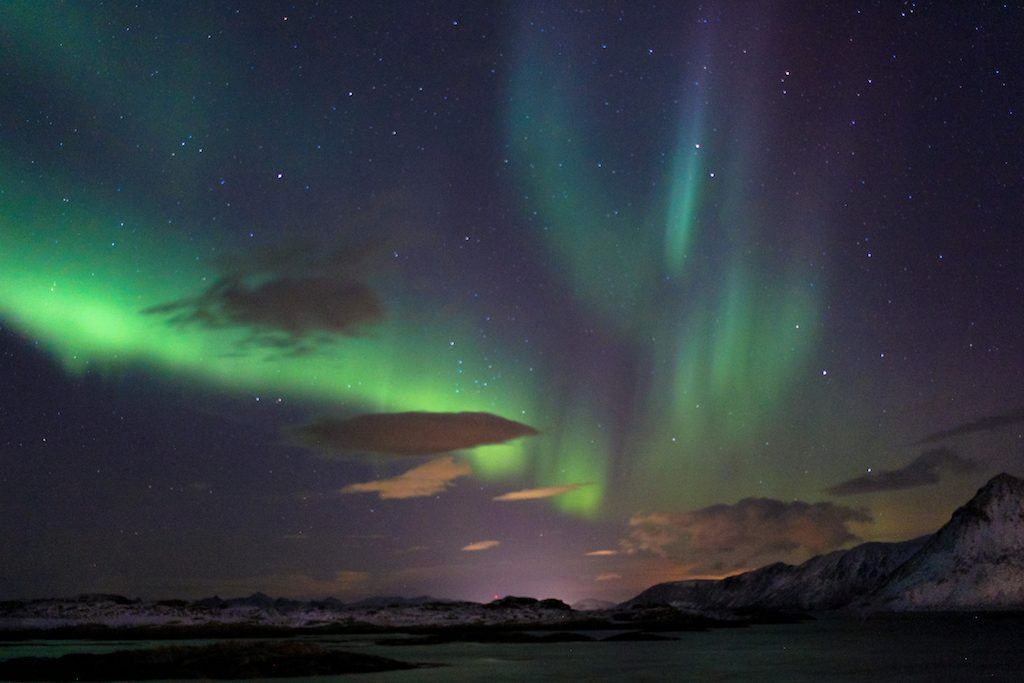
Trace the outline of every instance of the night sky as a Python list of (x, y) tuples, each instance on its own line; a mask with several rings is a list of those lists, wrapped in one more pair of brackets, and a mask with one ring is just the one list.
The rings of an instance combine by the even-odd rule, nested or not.
[(1024, 474), (1024, 12), (1016, 3), (282, 2), (25, 2), (0, 8), (0, 599), (104, 591), (151, 598), (266, 593), (301, 597), (400, 594), (487, 600), (497, 595), (624, 599), (657, 581), (734, 573), (775, 561), (795, 561), (865, 540), (900, 540), (933, 531), (992, 474)]

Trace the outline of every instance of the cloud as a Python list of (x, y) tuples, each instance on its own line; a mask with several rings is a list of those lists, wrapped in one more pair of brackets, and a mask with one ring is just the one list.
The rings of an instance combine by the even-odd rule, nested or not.
[(623, 578), (620, 574), (612, 572), (608, 572), (599, 574), (594, 580), (599, 582), (619, 580)]
[(849, 530), (849, 523), (871, 521), (871, 517), (863, 511), (830, 503), (785, 502), (766, 498), (747, 498), (733, 505), (719, 504), (681, 514), (651, 513), (631, 517), (629, 535), (619, 543), (626, 554), (650, 554), (682, 562), (692, 574), (720, 575), (724, 573), (752, 568), (774, 561), (796, 561), (837, 548), (860, 539)]
[(498, 501), (516, 501), (533, 500), (553, 497), (576, 490), (577, 489), (591, 484), (577, 483), (565, 485), (520, 490), (507, 493), (494, 497), (493, 500)]
[(485, 540), (471, 543), (463, 547), (461, 550), (469, 552), (473, 552), (482, 551), (494, 548), (500, 545), (500, 542), (495, 540)]
[(216, 263), (222, 275), (196, 296), (179, 299), (143, 309), (143, 314), (167, 316), (169, 324), (179, 326), (196, 325), (210, 329), (243, 328), (252, 332), (251, 342), (265, 346), (308, 352), (312, 344), (339, 335), (351, 335), (383, 319), (383, 307), (376, 293), (357, 276), (371, 252), (365, 248), (354, 247), (327, 249), (306, 245), (302, 247), (262, 250), (221, 259)]
[(183, 299), (145, 309), (145, 314), (170, 314), (169, 322), (178, 325), (196, 324), (213, 329), (244, 327), (252, 330), (256, 341), (269, 345), (289, 346), (317, 334), (352, 334), (359, 327), (377, 322), (383, 317), (383, 308), (374, 292), (359, 282), (345, 278), (320, 276), (316, 277), (280, 277), (265, 279), (229, 277), (219, 279), (197, 297)]
[(596, 550), (585, 553), (585, 556), (613, 556), (618, 554), (618, 551), (607, 549), (603, 549), (599, 550)]
[(918, 445), (932, 443), (949, 438), (985, 431), (991, 431), (1017, 423), (1024, 422), (1024, 408), (1020, 408), (998, 415), (984, 417), (955, 427), (928, 435), (913, 444)]
[(402, 499), (431, 496), (445, 491), (455, 479), (472, 474), (472, 470), (468, 465), (457, 462), (450, 455), (432, 460), (409, 470), (395, 477), (348, 485), (341, 490), (342, 494), (363, 493), (377, 493), (380, 499)]
[(291, 431), (300, 444), (331, 454), (361, 452), (403, 456), (436, 454), (502, 442), (539, 433), (529, 426), (488, 413), (474, 412), (450, 413), (407, 412), (384, 414), (369, 414), (345, 419), (321, 417)]
[(943, 471), (952, 474), (962, 474), (978, 470), (977, 464), (960, 456), (950, 449), (941, 448), (925, 451), (905, 466), (894, 470), (882, 470), (844, 481), (825, 490), (831, 495), (842, 496), (915, 488), (939, 482)]

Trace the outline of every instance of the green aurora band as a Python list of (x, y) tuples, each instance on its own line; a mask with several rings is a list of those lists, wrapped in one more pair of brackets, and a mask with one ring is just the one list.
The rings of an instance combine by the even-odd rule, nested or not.
[[(557, 39), (527, 31), (518, 44), (523, 46), (519, 64), (511, 79), (507, 131), (529, 212), (537, 210), (537, 235), (562, 264), (566, 287), (598, 318), (632, 343), (649, 368), (650, 383), (638, 382), (632, 424), (621, 440), (620, 453), (628, 459), (626, 486), (637, 499), (667, 507), (693, 501), (711, 482), (733, 481), (738, 474), (715, 452), (745, 452), (777, 413), (793, 380), (803, 371), (814, 344), (820, 297), (801, 265), (800, 244), (780, 258), (763, 254), (749, 245), (770, 243), (778, 224), (756, 216), (749, 194), (754, 184), (744, 161), (755, 152), (759, 128), (750, 115), (734, 114), (729, 139), (704, 124), (712, 111), (719, 121), (729, 121), (728, 112), (713, 108), (715, 91), (742, 90), (743, 83), (714, 83), (710, 75), (685, 81), (676, 147), (668, 175), (655, 183), (663, 189), (661, 215), (635, 210), (629, 216), (612, 208), (635, 206), (617, 193), (613, 177), (596, 172), (598, 160), (614, 158), (616, 150), (599, 146), (579, 82), (583, 69), (553, 57), (547, 43)], [(593, 448), (587, 470), (606, 473), (609, 451)], [(708, 35), (696, 42), (697, 65), (711, 61)], [(713, 154), (725, 172), (713, 173), (708, 154)], [(612, 421), (611, 412), (594, 416), (596, 420)]]
[(542, 485), (568, 484), (585, 479), (593, 485), (559, 497), (561, 509), (587, 517), (598, 514), (604, 479), (579, 466), (579, 454), (591, 451), (586, 421), (559, 418), (558, 406), (546, 405), (531, 373), (495, 377), (490, 368), (496, 358), (473, 347), (470, 327), (433, 307), (418, 304), (407, 296), (384, 296), (390, 304), (387, 319), (362, 335), (342, 337), (310, 354), (288, 354), (252, 346), (246, 328), (209, 329), (198, 326), (170, 326), (164, 318), (142, 312), (153, 305), (197, 295), (219, 274), (214, 265), (193, 255), (229, 250), (227, 245), (201, 244), (142, 227), (156, 222), (143, 219), (112, 220), (110, 216), (125, 216), (122, 209), (24, 191), (11, 173), (1, 173), (4, 211), (0, 221), (0, 316), (51, 353), (73, 374), (94, 370), (108, 375), (129, 367), (143, 367), (235, 392), (294, 396), (323, 405), (363, 412), (422, 410), (449, 412), (484, 410), (541, 427), (541, 437), (474, 449), (467, 454), (479, 476), (492, 480), (535, 474)]
[[(291, 354), (251, 345), (251, 329), (172, 326), (161, 316), (142, 314), (149, 307), (198, 295), (220, 275), (214, 258), (246, 251), (238, 244), (186, 226), (168, 227), (165, 221), (135, 209), (144, 200), (90, 184), (89, 168), (68, 166), (42, 177), (37, 169), (0, 166), (0, 317), (55, 356), (69, 372), (115, 374), (136, 366), (231, 392), (287, 396), (313, 404), (318, 410), (351, 412), (426, 411), (487, 411), (539, 427), (542, 435), (508, 444), (478, 448), (466, 453), (478, 475), (490, 481), (533, 477), (539, 485), (591, 483), (554, 501), (562, 510), (588, 518), (599, 514), (604, 493), (604, 468), (588, 467), (598, 436), (575, 408), (554, 404), (537, 384), (544, 372), (526, 372), (525, 367), (543, 368), (543, 361), (516, 354), (516, 364), (476, 342), (469, 311), (454, 316), (394, 279), (370, 283), (386, 303), (386, 319), (358, 336), (344, 336), (310, 354)], [(255, 47), (238, 41), (207, 41), (207, 30), (187, 18), (164, 47), (150, 45), (131, 8), (110, 8), (105, 13), (16, 1), (6, 6), (0, 34), (12, 58), (50, 96), (111, 125), (92, 126), (105, 139), (107, 160), (128, 173), (151, 174), (146, 160), (162, 158), (163, 150), (178, 150), (173, 166), (162, 166), (164, 201), (174, 200), (176, 191), (195, 191), (193, 176), (230, 156), (232, 144), (247, 144), (261, 135), (287, 135), (276, 121), (303, 131), (325, 127), (327, 102), (295, 103), (294, 94), (267, 102), (267, 92), (243, 69)], [(240, 127), (224, 117), (237, 100), (262, 106)], [(303, 152), (285, 149), (278, 161), (289, 166), (301, 165)], [(357, 100), (339, 115), (354, 121), (364, 117)], [(112, 40), (111, 26), (135, 28)], [(206, 140), (205, 155), (197, 143), (185, 149), (188, 140)], [(230, 139), (223, 136), (227, 129), (240, 129)], [(15, 136), (4, 144), (21, 145)]]
[[(527, 39), (509, 84), (508, 143), (518, 182), (530, 199), (523, 211), (538, 214), (537, 232), (564, 278), (565, 292), (632, 350), (641, 367), (632, 396), (611, 396), (604, 386), (579, 383), (543, 354), (528, 359), (519, 344), (514, 354), (483, 347), (474, 333), (471, 312), (445, 312), (398, 278), (385, 275), (370, 283), (388, 305), (385, 320), (357, 336), (344, 336), (305, 355), (249, 346), (249, 329), (169, 325), (164, 317), (142, 314), (149, 307), (198, 295), (219, 275), (213, 256), (240, 251), (229, 239), (201, 238), (136, 209), (129, 199), (74, 177), (41, 179), (37, 169), (0, 167), (0, 317), (53, 355), (69, 372), (114, 374), (136, 366), (230, 392), (296, 397), (325, 410), (353, 412), (428, 411), (488, 411), (539, 428), (540, 436), (468, 452), (476, 474), (492, 482), (525, 477), (539, 486), (589, 484), (550, 500), (563, 513), (592, 519), (613, 510), (617, 492), (637, 493), (653, 505), (688, 505), (704, 481), (723, 478), (722, 463), (708, 451), (746, 446), (772, 418), (813, 347), (819, 301), (796, 257), (771, 259), (752, 246), (770, 241), (773, 225), (759, 221), (748, 198), (751, 172), (743, 164), (758, 135), (754, 124), (739, 122), (747, 147), (706, 128), (720, 107), (708, 82), (687, 90), (681, 102), (675, 150), (654, 202), (626, 202), (596, 162), (607, 149), (589, 124), (575, 74), (541, 40)], [(21, 3), (3, 33), (16, 52), (38, 58), (33, 67), (46, 75), (60, 74), (70, 96), (95, 109), (108, 99), (128, 98), (135, 107), (134, 140), (160, 139), (169, 149), (198, 125), (212, 127), (217, 103), (175, 99), (197, 75), (200, 61), (188, 59), (170, 70), (178, 80), (114, 94), (109, 73), (125, 63), (122, 46), (94, 47), (106, 29), (84, 13), (59, 32), (46, 17)], [(43, 48), (71, 35), (88, 46), (62, 53)], [(551, 392), (551, 383), (569, 385), (568, 392)], [(712, 160), (725, 169), (711, 180)], [(92, 54), (80, 64), (71, 55)], [(187, 163), (175, 173), (190, 174)]]

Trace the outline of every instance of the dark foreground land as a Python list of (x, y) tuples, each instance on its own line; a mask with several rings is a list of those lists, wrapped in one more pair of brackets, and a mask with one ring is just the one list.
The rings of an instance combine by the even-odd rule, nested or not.
[(173, 679), (242, 679), (331, 675), (393, 671), (432, 666), (398, 661), (383, 657), (332, 650), (310, 643), (286, 642), (235, 642), (230, 641), (201, 646), (165, 646), (142, 650), (119, 651), (105, 654), (68, 654), (57, 658), (23, 657), (0, 662), (0, 680), (23, 681), (64, 680), (99, 681)]
[[(670, 608), (658, 607), (633, 611), (626, 615), (575, 618), (556, 624), (510, 624), (426, 626), (387, 629), (367, 624), (335, 624), (312, 628), (278, 628), (257, 624), (218, 624), (117, 628), (99, 625), (0, 632), (0, 642), (92, 640), (154, 641), (154, 647), (93, 654), (76, 653), (53, 657), (20, 657), (4, 660), (0, 656), (0, 680), (84, 680), (93, 681), (179, 679), (237, 679), (326, 676), (356, 673), (377, 673), (439, 666), (395, 660), (387, 656), (348, 652), (307, 641), (283, 640), (297, 637), (334, 638), (341, 636), (367, 636), (387, 651), (409, 647), (467, 643), (498, 645), (669, 641), (677, 638), (665, 632), (701, 632), (722, 628), (734, 629), (759, 623), (800, 622), (805, 618), (797, 615), (775, 615), (725, 621), (684, 614)], [(201, 646), (172, 644), (175, 639), (215, 639), (219, 642)]]

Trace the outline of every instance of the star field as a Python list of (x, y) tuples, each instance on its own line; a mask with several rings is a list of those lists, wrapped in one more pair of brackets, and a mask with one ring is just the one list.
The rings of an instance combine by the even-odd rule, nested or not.
[[(508, 3), (196, 3), (183, 10), (154, 3), (8, 3), (0, 12), (0, 361), (0, 544), (21, 550), (0, 563), (0, 598), (105, 591), (161, 597), (263, 591), (294, 595), (398, 593), (479, 599), (494, 594), (623, 598), (659, 579), (730, 573), (753, 561), (794, 561), (855, 539), (895, 540), (930, 531), (971, 491), (997, 471), (1023, 472), (1024, 278), (1021, 7), (1012, 3), (965, 7), (926, 3), (807, 5)], [(705, 524), (728, 532), (754, 514), (729, 554), (696, 558)], [(767, 536), (748, 554), (742, 545), (758, 528)]]

